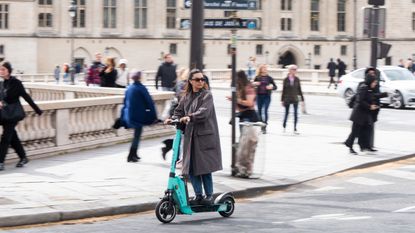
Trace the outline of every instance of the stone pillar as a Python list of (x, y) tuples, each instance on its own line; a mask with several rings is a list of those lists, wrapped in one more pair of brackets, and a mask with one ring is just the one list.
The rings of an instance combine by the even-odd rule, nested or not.
[(56, 127), (56, 145), (59, 146), (70, 144), (69, 137), (69, 127), (68, 129), (69, 123), (69, 109), (60, 109), (56, 111), (55, 121)]

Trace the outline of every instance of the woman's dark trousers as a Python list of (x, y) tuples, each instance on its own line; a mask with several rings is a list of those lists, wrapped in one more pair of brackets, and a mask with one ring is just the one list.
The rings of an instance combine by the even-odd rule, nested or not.
[[(296, 125), (297, 127), (298, 117), (298, 102), (296, 103), (292, 103), (292, 104), (294, 108), (294, 130), (298, 130), (297, 129)], [(291, 105), (290, 103), (286, 103), (284, 104), (285, 108), (285, 115), (283, 125), (284, 128), (286, 128), (286, 125), (288, 118), (290, 106)]]
[(360, 147), (360, 149), (367, 149), (369, 148), (370, 134), (370, 130), (371, 126), (369, 125), (360, 125), (356, 123), (353, 123), (351, 132), (345, 143), (348, 147), (352, 148), (354, 143), (355, 138), (358, 137), (358, 143)]
[(15, 129), (17, 123), (4, 123), (3, 126), (3, 133), (1, 137), (0, 148), (0, 163), (4, 163), (7, 152), (10, 145), (12, 146), (12, 147), (18, 155), (20, 159), (26, 158), (26, 154)]
[(268, 120), (268, 110), (271, 100), (271, 95), (265, 94), (258, 94), (257, 97), (258, 117), (259, 115), (260, 121), (261, 121), (267, 124)]
[(139, 144), (142, 132), (142, 127), (138, 127), (136, 128), (135, 128), (134, 132), (134, 136), (132, 142), (131, 147), (130, 149), (135, 151), (136, 152), (139, 146)]

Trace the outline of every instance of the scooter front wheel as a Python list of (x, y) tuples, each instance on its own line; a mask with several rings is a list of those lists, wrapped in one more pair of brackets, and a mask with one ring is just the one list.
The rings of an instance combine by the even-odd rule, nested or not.
[(235, 203), (234, 199), (228, 196), (228, 197), (225, 198), (222, 203), (226, 205), (227, 207), (226, 211), (219, 211), (219, 214), (224, 217), (230, 217), (233, 213), (235, 209)]
[(156, 211), (156, 216), (160, 222), (165, 223), (170, 223), (175, 217), (177, 213), (177, 210), (175, 205), (172, 201), (168, 200), (160, 200), (156, 206), (155, 213)]

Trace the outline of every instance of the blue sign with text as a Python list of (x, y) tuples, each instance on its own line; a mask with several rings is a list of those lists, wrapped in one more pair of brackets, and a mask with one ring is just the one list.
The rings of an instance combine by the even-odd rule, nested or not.
[[(204, 28), (211, 29), (258, 29), (260, 28), (259, 21), (258, 19), (241, 19), (237, 20), (229, 19), (205, 19), (204, 22)], [(191, 24), (191, 20), (189, 19), (181, 19), (180, 25), (180, 29), (190, 29)]]

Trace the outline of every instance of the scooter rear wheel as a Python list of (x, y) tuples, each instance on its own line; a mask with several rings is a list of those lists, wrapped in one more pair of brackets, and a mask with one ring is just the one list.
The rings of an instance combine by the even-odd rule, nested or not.
[(227, 210), (225, 211), (219, 211), (219, 214), (224, 217), (229, 217), (233, 214), (235, 207), (235, 203), (234, 199), (228, 196), (229, 197), (227, 197), (223, 200), (223, 204), (226, 204), (227, 206)]
[(156, 206), (155, 213), (156, 211), (156, 216), (160, 222), (165, 223), (170, 223), (175, 217), (177, 213), (177, 210), (175, 205), (172, 201), (166, 200), (161, 200)]

